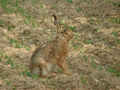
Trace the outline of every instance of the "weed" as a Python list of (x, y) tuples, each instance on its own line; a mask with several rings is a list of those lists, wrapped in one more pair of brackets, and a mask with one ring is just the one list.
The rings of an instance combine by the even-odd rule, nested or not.
[(67, 0), (68, 3), (73, 3), (73, 1), (71, 0)]
[(1, 57), (0, 59), (0, 63), (2, 61)]
[(88, 56), (84, 55), (83, 57), (86, 63), (88, 60)]
[(82, 10), (82, 8), (76, 8), (77, 13), (78, 12), (81, 12)]
[(78, 49), (80, 47), (76, 44), (74, 44), (73, 48), (76, 49)]
[(2, 8), (3, 8), (5, 12), (9, 13), (13, 13), (14, 11), (14, 9), (12, 8), (7, 7), (12, 5), (10, 0), (0, 0), (0, 4)]
[(85, 40), (84, 43), (87, 44), (93, 44), (93, 40), (89, 39), (90, 40)]
[(16, 40), (11, 38), (10, 41), (11, 44), (16, 48), (22, 48), (24, 46), (21, 44)]
[(97, 66), (95, 62), (93, 61), (95, 60), (92, 60), (91, 65), (93, 68), (97, 68)]
[(82, 84), (87, 84), (87, 80), (82, 76), (80, 78)]
[(9, 57), (7, 61), (6, 60), (6, 64), (7, 64), (11, 66), (12, 69), (13, 67), (14, 69), (15, 65), (10, 57)]
[(103, 70), (103, 66), (99, 65), (97, 66), (97, 70)]
[(97, 28), (93, 30), (95, 30), (95, 32), (99, 32), (99, 29)]
[(39, 0), (32, 0), (32, 3), (33, 5), (39, 2)]
[(120, 44), (120, 39), (117, 39), (115, 40), (117, 44)]
[(30, 25), (30, 19), (26, 18), (25, 17), (24, 23), (28, 25), (29, 23)]
[(11, 81), (7, 80), (5, 80), (6, 84), (6, 85), (10, 86), (11, 85)]
[(112, 73), (117, 76), (119, 77), (120, 75), (120, 71), (117, 70), (109, 66), (109, 68), (108, 66), (106, 70), (111, 73)]
[(74, 26), (69, 26), (70, 30), (74, 30), (73, 31), (77, 28)]
[[(43, 8), (44, 7), (43, 4), (40, 4), (40, 8)], [(55, 6), (55, 5), (54, 4), (54, 6)]]
[(91, 60), (91, 66), (96, 69), (97, 67), (97, 66), (94, 60), (94, 57), (92, 55)]
[(12, 25), (8, 25), (8, 31), (10, 31), (14, 29), (16, 27)]
[(12, 87), (14, 88), (11, 90), (17, 90), (16, 87)]
[(30, 51), (30, 47), (24, 46), (24, 48), (28, 51)]
[(120, 7), (120, 2), (112, 2), (113, 6)]
[(0, 20), (0, 27), (3, 27), (5, 24), (4, 20)]
[(112, 32), (112, 34), (114, 37), (118, 37), (118, 32)]
[(120, 24), (120, 18), (118, 17), (113, 17), (109, 19), (111, 20), (110, 21), (115, 24)]
[(37, 74), (32, 74), (32, 78), (34, 79), (38, 79), (39, 77), (39, 75)]

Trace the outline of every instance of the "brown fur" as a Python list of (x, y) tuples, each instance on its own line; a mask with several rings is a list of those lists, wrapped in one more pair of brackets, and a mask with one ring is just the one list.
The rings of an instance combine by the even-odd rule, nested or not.
[(66, 58), (68, 54), (68, 45), (70, 40), (72, 39), (73, 35), (72, 31), (70, 30), (65, 30), (57, 34), (56, 38), (52, 41), (48, 43), (42, 47), (37, 48), (33, 54), (31, 58), (30, 68), (32, 73), (36, 74), (40, 74), (39, 75), (44, 77), (48, 77), (52, 71), (52, 68), (53, 70), (55, 64), (59, 66), (63, 71), (64, 73), (69, 75), (71, 73), (68, 71), (68, 67), (66, 63)]

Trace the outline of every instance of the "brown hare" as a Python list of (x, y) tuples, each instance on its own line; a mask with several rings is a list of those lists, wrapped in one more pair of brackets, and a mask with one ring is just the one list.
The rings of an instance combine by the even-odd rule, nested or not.
[(55, 15), (53, 15), (54, 19), (54, 23), (57, 27), (57, 34), (55, 39), (45, 45), (41, 47), (38, 47), (33, 54), (31, 58), (30, 67), (31, 73), (39, 75), (42, 77), (47, 77), (51, 75), (52, 75), (52, 71), (54, 67), (54, 65), (57, 65), (63, 70), (64, 74), (70, 75), (71, 74), (68, 69), (68, 67), (66, 63), (66, 58), (68, 54), (69, 51), (68, 50), (69, 41), (71, 40), (73, 36), (73, 32), (70, 30), (66, 29), (62, 31), (60, 30), (61, 28), (60, 29), (60, 24), (58, 23), (57, 18)]

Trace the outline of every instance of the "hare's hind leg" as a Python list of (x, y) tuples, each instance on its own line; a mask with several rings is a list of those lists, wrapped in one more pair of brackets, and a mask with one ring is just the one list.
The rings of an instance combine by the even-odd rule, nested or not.
[(59, 67), (63, 70), (64, 74), (68, 75), (72, 75), (73, 74), (69, 71), (68, 66), (65, 60), (61, 60), (58, 64)]

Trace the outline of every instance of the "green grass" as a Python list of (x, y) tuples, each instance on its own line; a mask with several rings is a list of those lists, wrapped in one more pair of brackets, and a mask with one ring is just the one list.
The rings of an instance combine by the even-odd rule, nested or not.
[(87, 80), (82, 76), (84, 75), (81, 75), (80, 78), (82, 84), (87, 84)]
[(120, 2), (112, 2), (113, 6), (120, 7)]
[(69, 3), (73, 3), (73, 1), (71, 0), (65, 0)]
[(93, 44), (93, 40), (89, 39), (90, 40), (85, 40), (84, 43), (87, 44)]
[(15, 7), (12, 0), (0, 0), (0, 4), (2, 8), (3, 8), (6, 13), (13, 13), (15, 10), (16, 9), (12, 7)]
[(11, 66), (11, 68), (15, 68), (15, 63), (14, 63), (12, 58), (10, 56), (6, 55), (4, 56), (6, 60), (6, 64)]
[[(28, 14), (28, 11), (22, 7), (20, 5), (18, 0), (14, 1), (10, 0), (0, 0), (0, 4), (2, 8), (3, 8), (5, 12), (10, 13), (14, 13), (22, 15), (24, 18), (25, 16), (25, 21), (24, 19), (25, 24), (32, 24), (33, 28), (36, 27), (37, 27), (37, 25), (35, 21), (36, 20), (33, 20), (32, 16), (31, 16), (29, 12)], [(8, 30), (11, 30), (15, 27), (12, 26), (8, 26)], [(0, 25), (1, 27), (4, 23), (4, 22), (0, 20)], [(32, 3), (38, 2), (38, 0), (32, 0)], [(41, 6), (42, 8), (42, 5)]]
[(11, 85), (11, 81), (9, 80), (5, 80), (6, 85), (9, 86)]
[(119, 37), (118, 32), (112, 32), (112, 34), (114, 37), (118, 37), (118, 35)]
[(76, 8), (76, 10), (78, 13), (82, 11), (82, 8)]
[(111, 19), (110, 17), (110, 22), (112, 22), (114, 24), (120, 24), (120, 17), (112, 17)]
[(5, 21), (0, 19), (0, 27), (3, 27), (5, 25)]
[(89, 61), (88, 60), (88, 56), (84, 55), (83, 57), (85, 62)]
[(106, 71), (107, 71), (114, 74), (115, 75), (119, 77), (120, 77), (120, 71), (117, 70), (109, 66), (110, 67), (107, 67)]
[(15, 64), (14, 64), (12, 59), (10, 58), (6, 61), (6, 65), (7, 64), (11, 66), (11, 68), (15, 68)]
[(2, 61), (1, 57), (0, 59), (0, 63)]
[(69, 26), (69, 29), (73, 31), (77, 28), (74, 26)]

